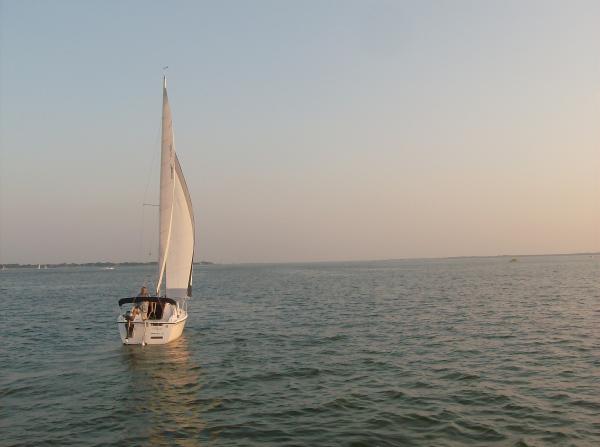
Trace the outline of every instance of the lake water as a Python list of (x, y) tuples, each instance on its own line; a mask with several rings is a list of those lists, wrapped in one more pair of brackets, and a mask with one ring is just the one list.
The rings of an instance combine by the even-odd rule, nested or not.
[(303, 264), (202, 266), (195, 269), (195, 295), (182, 339), (165, 346), (122, 346), (117, 330), (117, 299), (134, 294), (143, 280), (153, 275), (153, 267), (118, 268), (112, 271), (90, 268), (0, 271), (1, 325), (0, 400), (0, 446), (60, 445), (303, 446), (491, 446), (600, 445), (600, 257), (580, 256), (543, 257), (498, 258)]

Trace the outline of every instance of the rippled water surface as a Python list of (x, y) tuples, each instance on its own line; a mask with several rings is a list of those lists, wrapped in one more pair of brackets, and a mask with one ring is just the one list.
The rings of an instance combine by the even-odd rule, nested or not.
[(134, 293), (142, 280), (154, 271), (151, 267), (123, 267), (112, 271), (90, 268), (1, 271), (0, 280), (2, 343), (0, 369), (0, 445), (174, 445), (193, 446), (304, 445), (308, 446), (467, 445), (600, 445), (600, 257), (560, 256), (552, 257), (524, 257), (512, 263), (506, 258), (311, 264), (214, 266), (196, 267), (194, 296), (184, 337), (167, 346), (122, 346), (116, 326), (117, 299)]

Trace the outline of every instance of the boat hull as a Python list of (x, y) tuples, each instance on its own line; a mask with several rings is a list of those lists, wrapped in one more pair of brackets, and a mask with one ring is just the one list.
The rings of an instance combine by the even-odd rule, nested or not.
[(134, 326), (131, 336), (127, 338), (127, 323), (123, 317), (119, 317), (118, 323), (119, 331), (123, 344), (133, 345), (146, 344), (165, 344), (175, 340), (181, 336), (187, 320), (187, 316), (174, 322), (168, 322), (152, 320), (138, 321), (132, 322)]

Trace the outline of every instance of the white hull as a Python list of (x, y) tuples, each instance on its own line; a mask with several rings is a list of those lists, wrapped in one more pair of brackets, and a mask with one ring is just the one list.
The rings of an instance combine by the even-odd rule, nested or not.
[(143, 321), (137, 319), (132, 322), (134, 326), (131, 337), (127, 337), (127, 323), (123, 316), (119, 316), (118, 321), (119, 332), (123, 343), (136, 345), (143, 344), (165, 344), (175, 340), (181, 336), (187, 319), (187, 313), (176, 321), (147, 320)]

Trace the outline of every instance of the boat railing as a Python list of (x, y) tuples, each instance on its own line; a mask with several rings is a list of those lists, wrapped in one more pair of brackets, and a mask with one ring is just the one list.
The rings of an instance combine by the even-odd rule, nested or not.
[(190, 297), (183, 297), (181, 300), (180, 308), (185, 311), (186, 315), (188, 311), (188, 303), (190, 299)]

